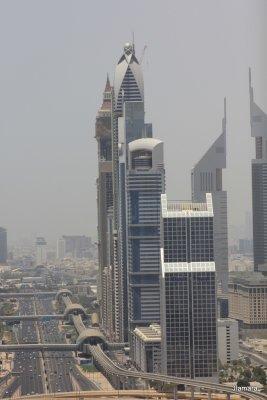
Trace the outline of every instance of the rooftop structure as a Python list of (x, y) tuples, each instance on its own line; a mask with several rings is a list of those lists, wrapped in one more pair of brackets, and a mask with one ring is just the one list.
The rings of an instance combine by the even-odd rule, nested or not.
[(119, 60), (115, 70), (114, 89), (114, 94), (115, 110), (122, 112), (123, 106), (123, 102), (128, 101), (144, 101), (144, 89), (143, 76), (141, 68), (137, 59), (135, 55), (135, 51), (134, 44), (128, 42), (124, 45), (123, 54)]
[(135, 328), (134, 332), (136, 336), (137, 336), (143, 341), (147, 343), (150, 342), (161, 342), (161, 328), (159, 324), (152, 324), (148, 326), (140, 326)]

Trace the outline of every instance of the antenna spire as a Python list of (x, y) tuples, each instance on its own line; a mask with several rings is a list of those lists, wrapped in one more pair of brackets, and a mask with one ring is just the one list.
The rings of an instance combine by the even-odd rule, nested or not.
[(132, 40), (133, 54), (135, 54), (135, 42), (134, 31), (132, 31)]
[(250, 101), (253, 101), (253, 93), (252, 80), (251, 67), (249, 67), (249, 87), (250, 97)]
[(227, 108), (226, 97), (224, 97), (224, 114), (222, 122), (222, 127), (224, 133), (226, 130), (226, 124), (227, 112)]

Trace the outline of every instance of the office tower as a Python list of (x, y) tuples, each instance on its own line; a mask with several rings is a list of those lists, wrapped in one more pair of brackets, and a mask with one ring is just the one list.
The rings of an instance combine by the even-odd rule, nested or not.
[(62, 238), (65, 242), (65, 255), (74, 258), (89, 258), (91, 253), (92, 243), (91, 238), (84, 235), (63, 235)]
[(142, 138), (129, 143), (128, 154), (129, 166), (127, 172), (127, 182), (126, 186), (127, 204), (127, 248), (128, 282), (129, 286), (128, 293), (128, 311), (130, 339), (131, 344), (133, 337), (133, 332), (136, 326), (147, 325), (151, 323), (160, 322), (160, 289), (159, 285), (160, 267), (160, 216), (161, 194), (165, 192), (165, 180), (163, 150), (163, 142), (159, 140), (151, 138)]
[(7, 232), (5, 228), (1, 227), (0, 228), (0, 264), (6, 264), (7, 260)]
[(97, 190), (98, 231), (98, 249), (99, 271), (98, 298), (102, 309), (101, 298), (102, 300), (102, 282), (104, 269), (109, 266), (107, 260), (107, 214), (109, 209), (113, 204), (112, 173), (112, 153), (111, 122), (112, 100), (112, 88), (110, 84), (109, 77), (107, 77), (106, 85), (104, 89), (102, 106), (98, 112), (95, 125), (95, 135), (98, 145), (98, 167)]
[(57, 259), (59, 259), (59, 260), (64, 258), (66, 253), (66, 251), (65, 240), (63, 238), (59, 238), (57, 241)]
[(227, 293), (228, 287), (228, 239), (227, 216), (227, 192), (223, 190), (222, 177), (222, 169), (226, 168), (226, 101), (224, 98), (224, 117), (222, 121), (222, 132), (198, 163), (193, 167), (191, 174), (191, 179), (192, 201), (197, 202), (201, 202), (205, 201), (206, 192), (212, 193), (214, 216), (214, 257), (216, 268), (216, 272), (218, 285), (217, 288), (219, 292)]
[(161, 198), (162, 217), (161, 228), (162, 241), (161, 258), (161, 318), (162, 340), (162, 367), (164, 373), (180, 377), (188, 377), (194, 379), (215, 380), (217, 376), (217, 327), (216, 304), (216, 279), (213, 246), (213, 217), (212, 194), (206, 193), (206, 203), (176, 202), (167, 201), (165, 193)]
[(238, 323), (235, 319), (225, 318), (223, 319), (218, 319), (218, 358), (222, 365), (231, 363), (235, 360), (239, 360), (239, 342), (238, 327)]
[(47, 244), (46, 240), (42, 237), (37, 237), (36, 240), (35, 244), (36, 252), (36, 265), (41, 265), (46, 264), (47, 260)]
[(141, 68), (135, 55), (134, 45), (127, 43), (124, 47), (124, 52), (116, 67), (115, 73), (113, 97), (112, 122), (112, 157), (113, 179), (113, 204), (114, 232), (113, 236), (114, 246), (114, 288), (115, 324), (116, 340), (121, 341), (128, 341), (128, 298), (127, 265), (127, 207), (125, 194), (126, 188), (126, 180), (128, 165), (128, 145), (131, 141), (152, 135), (152, 129), (151, 124), (145, 124), (144, 119), (144, 97), (143, 78)]
[(251, 72), (249, 69), (250, 108), (251, 132), (251, 136), (255, 138), (255, 147), (256, 157), (252, 161), (252, 201), (253, 223), (253, 240), (254, 262), (254, 269), (267, 275), (267, 194), (266, 186), (267, 178), (267, 115), (254, 101), (254, 97), (251, 79)]

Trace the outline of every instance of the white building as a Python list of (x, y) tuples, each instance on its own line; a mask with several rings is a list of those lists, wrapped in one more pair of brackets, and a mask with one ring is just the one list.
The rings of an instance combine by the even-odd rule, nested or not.
[(150, 326), (136, 327), (133, 332), (133, 358), (136, 365), (139, 369), (146, 372), (157, 373), (161, 373), (161, 329), (159, 324), (151, 324)]
[(47, 244), (46, 240), (42, 237), (37, 237), (36, 240), (35, 244), (36, 248), (36, 265), (42, 265), (46, 264), (47, 260)]
[(223, 319), (218, 319), (218, 357), (222, 365), (231, 363), (233, 360), (237, 360), (239, 351), (238, 332), (238, 323), (236, 320), (229, 318)]

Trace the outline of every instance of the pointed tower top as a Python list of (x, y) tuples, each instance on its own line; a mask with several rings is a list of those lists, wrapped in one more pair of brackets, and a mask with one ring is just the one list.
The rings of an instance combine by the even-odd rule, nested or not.
[(105, 88), (104, 92), (110, 92), (111, 91), (111, 87), (110, 82), (109, 75), (107, 72), (107, 76)]

